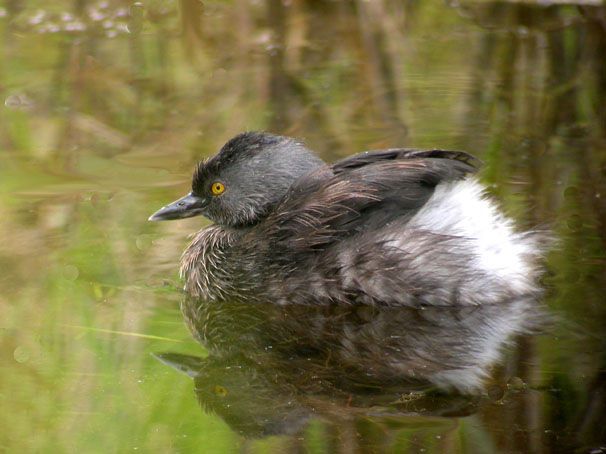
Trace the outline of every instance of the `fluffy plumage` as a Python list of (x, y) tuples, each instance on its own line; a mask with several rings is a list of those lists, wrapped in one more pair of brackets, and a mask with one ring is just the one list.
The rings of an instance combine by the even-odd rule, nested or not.
[(511, 223), (484, 194), (484, 189), (472, 175), (476, 170), (477, 160), (466, 153), (440, 150), (415, 150), (395, 149), (366, 152), (325, 166), (304, 146), (290, 139), (259, 133), (246, 133), (231, 140), (216, 157), (200, 165), (194, 177), (193, 193), (202, 193), (210, 182), (220, 178), (232, 192), (213, 199), (205, 214), (218, 223), (199, 232), (184, 254), (181, 271), (188, 295), (210, 301), (232, 299), (279, 304), (365, 304), (389, 306), (457, 306), (504, 303), (538, 294), (536, 262), (541, 253), (533, 233), (517, 233)]

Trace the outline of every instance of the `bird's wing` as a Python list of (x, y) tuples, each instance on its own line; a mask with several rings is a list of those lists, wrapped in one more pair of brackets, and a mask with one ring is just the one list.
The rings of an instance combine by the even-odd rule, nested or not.
[[(456, 305), (460, 303), (458, 275), (474, 259), (459, 239), (406, 229), (405, 224), (428, 201), (438, 183), (463, 179), (468, 174), (476, 171), (476, 160), (467, 153), (437, 150), (424, 151), (399, 149), (363, 153), (326, 167), (296, 183), (288, 195), (264, 223), (255, 229), (255, 247), (268, 248), (261, 256), (272, 258), (266, 263), (258, 263), (271, 278), (262, 284), (273, 301), (284, 304), (306, 304), (355, 303), (415, 306), (422, 305)], [(453, 285), (442, 288), (439, 282), (448, 277)], [(470, 298), (461, 304), (475, 304)]]
[[(364, 152), (344, 159), (335, 163), (332, 167), (335, 173), (340, 173), (348, 170), (365, 166), (371, 164), (380, 162), (429, 158), (456, 161), (467, 165), (467, 173), (476, 171), (482, 162), (475, 157), (465, 152), (460, 151), (433, 149), (429, 150), (425, 150), (402, 148), (393, 148), (391, 149), (373, 150)], [(464, 169), (456, 165), (454, 169)]]
[(298, 181), (275, 211), (263, 225), (267, 238), (271, 239), (274, 250), (284, 249), (290, 253), (309, 253), (360, 232), (376, 229), (396, 220), (402, 222), (411, 217), (432, 195), (435, 187), (441, 182), (462, 179), (465, 175), (475, 172), (477, 160), (467, 153), (441, 150), (426, 150), (391, 149), (363, 153), (343, 160)]

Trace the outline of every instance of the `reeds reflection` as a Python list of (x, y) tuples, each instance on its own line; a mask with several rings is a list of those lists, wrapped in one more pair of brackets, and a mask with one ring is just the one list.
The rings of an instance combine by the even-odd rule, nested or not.
[[(0, 4), (0, 151), (0, 292), (2, 371), (0, 375), (0, 447), (13, 452), (124, 452), (136, 449), (152, 452), (231, 452), (235, 450), (297, 452), (364, 451), (421, 452), (588, 452), (606, 444), (606, 359), (604, 342), (606, 329), (606, 24), (604, 3), (589, 0), (562, 2), (495, 1), (465, 2), (377, 0), (207, 1), (145, 1), (131, 10), (132, 1), (59, 0), (52, 2), (12, 0)], [(548, 335), (520, 339), (496, 374), (518, 378), (530, 388), (517, 390), (514, 380), (501, 400), (481, 404), (470, 417), (415, 420), (396, 417), (377, 423), (362, 404), (362, 416), (325, 425), (309, 420), (303, 436), (274, 439), (261, 446), (243, 441), (216, 417), (202, 414), (191, 395), (191, 383), (149, 357), (146, 352), (175, 350), (193, 355), (201, 349), (190, 338), (178, 312), (176, 266), (188, 234), (200, 224), (154, 226), (145, 222), (150, 211), (184, 192), (194, 162), (215, 152), (226, 139), (245, 129), (263, 129), (303, 138), (328, 161), (362, 150), (394, 146), (460, 149), (474, 153), (487, 164), (481, 176), (504, 207), (525, 228), (546, 225), (559, 238), (559, 248), (550, 254), (545, 303), (561, 320)]]

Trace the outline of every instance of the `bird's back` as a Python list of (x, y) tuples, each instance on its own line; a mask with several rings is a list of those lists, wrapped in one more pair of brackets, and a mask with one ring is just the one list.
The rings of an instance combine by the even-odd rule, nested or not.
[(540, 251), (532, 234), (515, 232), (512, 224), (485, 195), (483, 188), (472, 175), (476, 170), (477, 161), (467, 153), (437, 150), (383, 150), (354, 156), (299, 180), (273, 214), (256, 230), (251, 231), (251, 244), (264, 244), (267, 252), (263, 264), (269, 277), (262, 287), (267, 300), (283, 304), (364, 304), (398, 306), (456, 306), (506, 302), (538, 292), (534, 263)]

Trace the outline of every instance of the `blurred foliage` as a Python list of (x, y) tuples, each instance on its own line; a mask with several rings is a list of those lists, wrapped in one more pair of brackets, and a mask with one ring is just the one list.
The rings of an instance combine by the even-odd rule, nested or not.
[[(7, 0), (0, 8), (0, 100), (0, 211), (0, 302), (2, 370), (0, 377), (0, 449), (12, 452), (232, 452), (332, 451), (452, 452), (541, 452), (596, 447), (605, 442), (606, 394), (606, 262), (606, 9), (601, 2), (438, 2), (341, 0), (126, 1), (71, 1)], [(465, 149), (479, 155), (487, 164), (482, 177), (521, 226), (544, 226), (554, 231), (558, 244), (549, 258), (547, 304), (558, 314), (554, 329), (538, 340), (525, 339), (503, 371), (548, 391), (521, 393), (468, 417), (423, 426), (409, 420), (391, 424), (368, 417), (315, 420), (300, 436), (251, 441), (237, 436), (218, 417), (202, 413), (194, 400), (191, 382), (151, 358), (149, 352), (171, 349), (194, 354), (201, 352), (179, 321), (177, 263), (187, 234), (200, 227), (199, 219), (157, 226), (146, 224), (147, 215), (186, 190), (190, 170), (196, 159), (214, 153), (227, 138), (245, 129), (265, 129), (303, 138), (329, 161), (369, 147), (406, 146)]]

